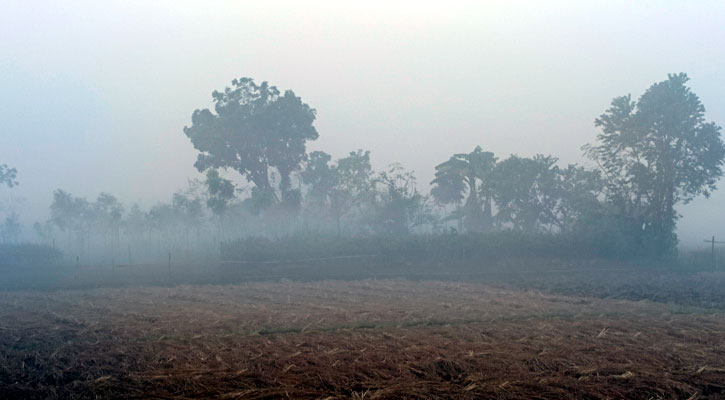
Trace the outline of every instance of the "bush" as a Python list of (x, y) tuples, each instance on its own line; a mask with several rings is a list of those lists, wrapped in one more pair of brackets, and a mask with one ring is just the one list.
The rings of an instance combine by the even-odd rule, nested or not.
[(623, 258), (628, 253), (615, 251), (608, 246), (601, 246), (596, 237), (592, 238), (571, 234), (530, 234), (513, 231), (500, 231), (487, 233), (413, 235), (395, 236), (377, 235), (367, 236), (339, 237), (326, 235), (300, 234), (274, 239), (251, 237), (222, 244), (221, 255), (223, 260), (257, 262), (288, 261), (349, 256), (373, 256), (386, 263), (403, 264), (414, 263), (434, 263), (444, 265), (454, 260), (495, 260), (522, 257), (567, 258)]

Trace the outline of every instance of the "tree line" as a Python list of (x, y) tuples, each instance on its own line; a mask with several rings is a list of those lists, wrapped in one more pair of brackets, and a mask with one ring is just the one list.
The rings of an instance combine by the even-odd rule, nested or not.
[[(617, 240), (649, 256), (666, 256), (676, 249), (676, 206), (687, 203), (699, 195), (709, 196), (721, 176), (725, 151), (718, 124), (704, 120), (705, 107), (687, 85), (688, 76), (680, 72), (650, 86), (637, 100), (628, 95), (613, 99), (609, 108), (594, 121), (600, 131), (596, 143), (583, 146), (584, 154), (597, 165), (594, 169), (576, 165), (558, 166), (556, 156), (539, 155), (529, 158), (514, 155), (502, 160), (477, 146), (471, 153), (456, 154), (437, 166), (429, 197), (417, 192), (414, 175), (396, 164), (388, 171), (373, 175), (369, 167), (369, 153), (358, 151), (334, 162), (325, 152), (306, 153), (305, 144), (318, 136), (313, 124), (316, 112), (288, 89), (284, 94), (265, 82), (258, 86), (249, 77), (232, 81), (232, 87), (213, 94), (216, 110), (196, 110), (192, 116), (192, 125), (183, 131), (200, 152), (195, 166), (201, 171), (217, 168), (233, 169), (252, 181), (261, 207), (279, 206), (296, 212), (300, 209), (301, 191), (290, 189), (290, 175), (297, 170), (308, 188), (309, 206), (334, 222), (339, 234), (341, 221), (358, 217), (370, 231), (406, 234), (417, 225), (441, 223), (430, 212), (429, 198), (439, 205), (449, 205), (455, 209), (442, 220), (457, 220), (460, 228), (470, 232), (509, 229), (531, 232), (579, 232), (606, 240)], [(280, 177), (278, 189), (271, 184), (268, 171), (276, 169)]]
[[(112, 195), (102, 194), (92, 202), (59, 190), (54, 193), (50, 220), (34, 227), (48, 241), (57, 230), (81, 247), (93, 240), (103, 240), (105, 246), (120, 247), (121, 236), (142, 242), (181, 246), (253, 235), (270, 236), (313, 231), (347, 236), (365, 234), (400, 235), (419, 232), (485, 232), (508, 230), (531, 233), (568, 233), (609, 244), (634, 254), (655, 257), (672, 255), (676, 248), (677, 207), (701, 195), (709, 196), (722, 174), (725, 152), (718, 125), (705, 119), (705, 107), (687, 85), (688, 76), (680, 72), (652, 85), (637, 100), (628, 95), (617, 97), (594, 122), (600, 131), (595, 142), (581, 147), (593, 166), (560, 165), (554, 155), (500, 157), (478, 146), (468, 153), (454, 154), (436, 165), (429, 195), (419, 191), (414, 173), (396, 162), (383, 171), (372, 170), (369, 151), (357, 150), (337, 159), (322, 151), (307, 152), (307, 144), (319, 137), (314, 125), (317, 112), (291, 90), (283, 92), (265, 82), (258, 85), (251, 78), (233, 79), (231, 87), (212, 93), (214, 109), (195, 110), (184, 133), (199, 152), (195, 165), (205, 178), (191, 181), (188, 188), (178, 192), (170, 199), (146, 210), (134, 205), (127, 209)], [(226, 177), (233, 170), (245, 179), (248, 185), (236, 185)], [(12, 187), (15, 174), (3, 166), (1, 180)]]

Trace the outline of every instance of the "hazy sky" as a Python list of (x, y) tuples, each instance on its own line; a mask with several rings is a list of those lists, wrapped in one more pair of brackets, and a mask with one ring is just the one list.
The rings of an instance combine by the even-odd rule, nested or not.
[[(93, 199), (101, 191), (114, 193), (125, 202), (136, 201), (146, 206), (164, 200), (198, 174), (193, 168), (196, 152), (182, 131), (195, 108), (212, 107), (210, 93), (229, 84), (232, 79), (247, 76), (294, 91), (319, 112), (316, 124), (321, 138), (310, 146), (338, 157), (358, 148), (371, 150), (376, 170), (398, 160), (417, 174), (421, 188), (426, 190), (435, 166), (453, 153), (470, 151), (478, 144), (503, 158), (512, 152), (525, 156), (541, 153), (557, 155), (563, 163), (582, 162), (580, 146), (594, 139), (593, 120), (606, 109), (613, 97), (629, 93), (637, 96), (669, 72), (688, 72), (692, 87), (707, 108), (707, 118), (725, 126), (725, 2), (715, 1), (438, 2), (363, 2), (117, 1), (0, 1), (0, 162), (18, 167), (21, 186), (11, 191), (0, 188), (3, 200), (12, 196), (26, 224), (45, 217), (55, 187)], [(706, 201), (699, 201), (682, 209), (681, 238), (691, 244), (713, 234), (725, 237), (725, 188)]]

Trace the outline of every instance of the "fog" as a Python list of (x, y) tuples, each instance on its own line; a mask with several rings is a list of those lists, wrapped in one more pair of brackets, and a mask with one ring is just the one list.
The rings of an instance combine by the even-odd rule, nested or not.
[[(212, 106), (210, 93), (228, 85), (233, 78), (249, 76), (293, 91), (318, 112), (315, 125), (321, 137), (308, 145), (308, 151), (323, 150), (338, 158), (357, 148), (370, 150), (373, 169), (382, 170), (395, 161), (416, 172), (420, 191), (427, 192), (436, 165), (454, 153), (469, 152), (478, 144), (500, 157), (541, 153), (558, 156), (561, 163), (587, 163), (579, 147), (593, 140), (597, 132), (592, 121), (606, 109), (613, 97), (630, 93), (636, 96), (670, 72), (688, 72), (691, 86), (707, 109), (706, 118), (720, 124), (725, 123), (725, 52), (723, 47), (725, 6), (720, 2), (535, 2), (462, 2), (443, 7), (427, 2), (375, 2), (358, 7), (324, 3), (154, 2), (64, 2), (4, 1), (0, 15), (0, 161), (18, 169), (19, 187), (1, 189), (4, 208), (18, 211), (25, 237), (32, 240), (32, 222), (46, 220), (53, 190), (60, 188), (92, 200), (101, 192), (111, 193), (127, 204), (136, 202), (148, 208), (185, 186), (188, 179), (202, 176), (192, 167), (197, 153), (183, 132), (193, 110)], [(697, 244), (705, 237), (725, 235), (724, 191), (681, 208), (678, 232), (682, 244)], [(237, 173), (226, 175), (243, 184)]]
[(0, 5), (0, 399), (252, 398), (401, 399), (723, 398), (725, 391), (725, 186), (725, 95), (725, 1), (416, 1), (322, 2), (1, 0)]

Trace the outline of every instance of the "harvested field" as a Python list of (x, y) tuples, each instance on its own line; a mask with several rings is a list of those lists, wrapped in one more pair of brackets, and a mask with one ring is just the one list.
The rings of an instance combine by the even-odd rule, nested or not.
[(610, 398), (724, 398), (725, 390), (725, 320), (722, 310), (653, 302), (558, 295), (531, 289), (502, 288), (476, 283), (359, 280), (354, 282), (260, 283), (220, 286), (138, 287), (48, 292), (30, 291), (0, 292), (0, 398), (143, 398), (176, 399), (207, 397), (222, 398), (344, 398), (367, 399), (400, 398), (493, 398), (507, 399)]

